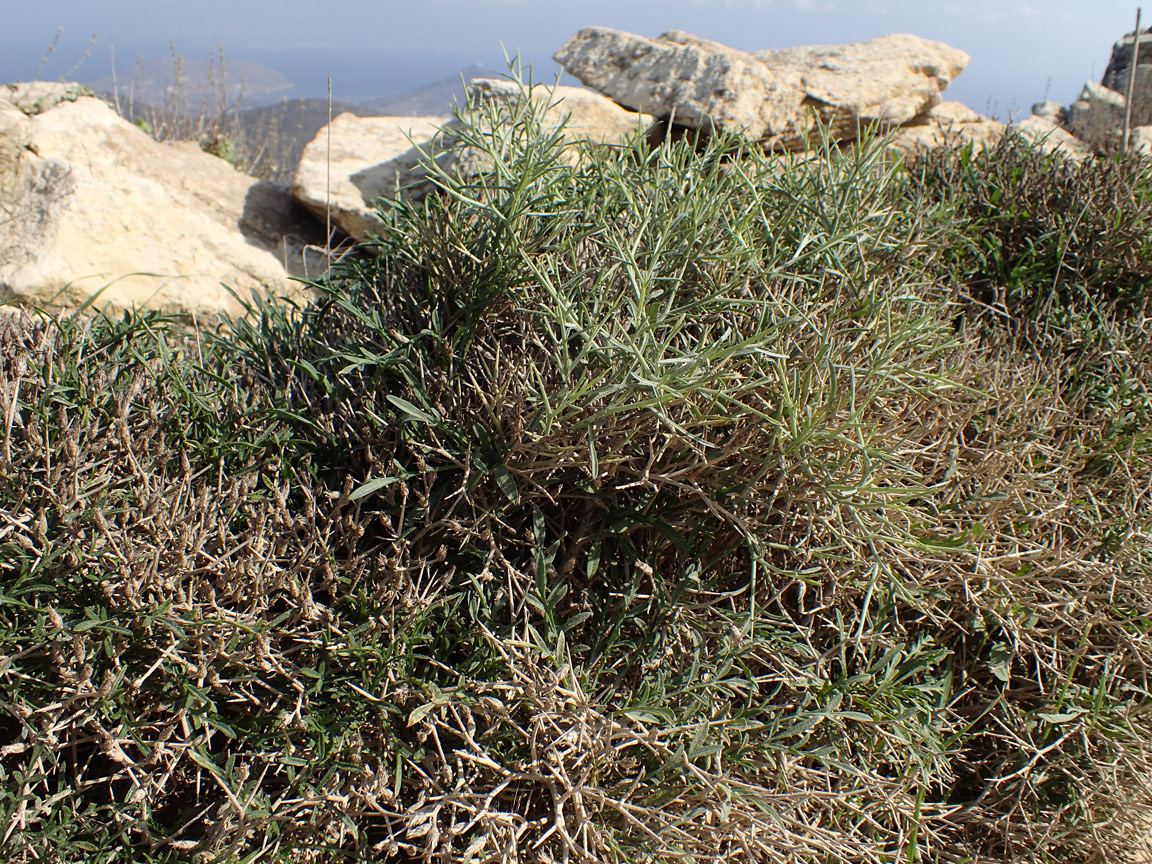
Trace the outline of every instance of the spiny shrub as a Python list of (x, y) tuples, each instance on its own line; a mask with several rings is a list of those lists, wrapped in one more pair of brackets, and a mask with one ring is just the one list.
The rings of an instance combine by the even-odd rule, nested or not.
[(1152, 301), (1152, 176), (1148, 159), (1136, 155), (1075, 161), (1059, 152), (1046, 153), (1019, 136), (1008, 135), (988, 150), (942, 149), (923, 154), (909, 168), (916, 181), (916, 191), (949, 212), (950, 229), (942, 238), (941, 280), (953, 283), (963, 300), (965, 318), (993, 331), (1008, 333), (1021, 347), (1044, 356), (1063, 358), (1061, 365), (1067, 372), (1063, 388), (1087, 395), (1086, 410), (1105, 412), (1134, 428), (1152, 423), (1152, 406), (1143, 361)]
[(942, 148), (925, 153), (911, 169), (917, 178), (917, 191), (952, 208), (955, 222), (948, 258), (953, 277), (975, 301), (1019, 324), (1024, 332), (1041, 326), (1058, 327), (1078, 318), (1098, 324), (1113, 307), (1129, 314), (1147, 311), (1152, 293), (1152, 181), (1147, 160), (1139, 157), (1089, 159), (1079, 164), (1058, 151), (1046, 153), (1019, 136), (1007, 135), (991, 149)]
[[(11, 326), (0, 370), (5, 426), (0, 538), (0, 683), (3, 852), (10, 860), (113, 861), (720, 861), (1071, 860), (1130, 851), (1148, 799), (1151, 440), (1066, 383), (1083, 371), (1076, 355), (1042, 355), (956, 329), (947, 271), (949, 213), (875, 146), (795, 160), (735, 151), (726, 140), (571, 152), (532, 99), (472, 107), (454, 133), (487, 170), (476, 176), (427, 160), (434, 194), (385, 203), (378, 259), (348, 263), (305, 309), (261, 299), (227, 333), (178, 335), (153, 318)], [(1131, 380), (1147, 382), (1152, 349), (1132, 344)]]

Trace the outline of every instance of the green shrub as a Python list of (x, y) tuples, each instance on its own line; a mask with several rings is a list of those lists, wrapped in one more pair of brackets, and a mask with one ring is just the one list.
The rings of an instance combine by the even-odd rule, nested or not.
[(1148, 310), (1152, 273), (1152, 188), (1147, 161), (1138, 157), (1089, 159), (1079, 164), (1058, 151), (1047, 154), (1020, 136), (1008, 135), (990, 149), (939, 149), (926, 154), (912, 169), (917, 176), (919, 191), (952, 208), (956, 222), (948, 261), (955, 279), (981, 306), (1025, 326), (1076, 326), (1074, 319), (1097, 323), (1113, 307), (1129, 313)]
[[(572, 160), (529, 101), (511, 109), (475, 105), (458, 134), (492, 169), (472, 178), (426, 164), (440, 191), (420, 200), (386, 202), (379, 258), (347, 263), (305, 309), (261, 299), (226, 333), (179, 334), (155, 318), (11, 325), (0, 375), (7, 408), (0, 528), (0, 681), (3, 853), (30, 861), (47, 845), (61, 861), (600, 860), (604, 861), (1078, 860), (1130, 847), (1142, 779), (1148, 778), (1151, 444), (1137, 421), (1152, 350), (1132, 340), (1122, 387), (1082, 387), (1100, 351), (1039, 353), (954, 326), (955, 208), (872, 145), (799, 160), (743, 152), (730, 140), (584, 151)], [(1103, 409), (1128, 404), (1128, 421)]]

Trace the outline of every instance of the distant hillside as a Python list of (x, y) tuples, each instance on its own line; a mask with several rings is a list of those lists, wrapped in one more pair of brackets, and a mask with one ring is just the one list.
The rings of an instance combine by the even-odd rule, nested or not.
[[(230, 158), (254, 175), (280, 182), (290, 182), (303, 150), (332, 117), (348, 112), (361, 116), (431, 116), (447, 114), (454, 103), (463, 104), (466, 83), (475, 77), (496, 77), (497, 73), (483, 64), (473, 64), (450, 76), (406, 93), (354, 102), (338, 101), (329, 106), (325, 97), (291, 97), (275, 101), (276, 94), (292, 87), (292, 82), (275, 70), (247, 61), (226, 60), (227, 78), (220, 78), (217, 63), (168, 58), (139, 65), (135, 74), (117, 81), (120, 113), (164, 139), (168, 138), (230, 141)], [(110, 102), (115, 102), (112, 77), (106, 76), (87, 85)]]
[(484, 77), (496, 77), (498, 73), (481, 63), (469, 65), (453, 75), (404, 94), (360, 101), (359, 105), (378, 115), (405, 116), (433, 116), (446, 114), (453, 103), (464, 104), (465, 84), (473, 78)]
[[(327, 123), (329, 115), (327, 98), (296, 98), (283, 100), (278, 104), (245, 109), (238, 113), (238, 121), (246, 149), (250, 151), (257, 142), (263, 142), (264, 153), (253, 167), (262, 175), (286, 182), (290, 181), (303, 149)], [(491, 77), (497, 74), (484, 64), (473, 64), (448, 77), (403, 94), (354, 102), (333, 102), (331, 117), (347, 112), (362, 116), (434, 116), (447, 114), (453, 102), (463, 104), (465, 92), (463, 83), (477, 77)]]
[(274, 102), (280, 95), (294, 87), (293, 82), (276, 70), (252, 61), (215, 57), (205, 60), (169, 56), (148, 61), (139, 60), (131, 72), (118, 75), (115, 82), (111, 75), (83, 83), (94, 91), (108, 94), (117, 93), (121, 102), (138, 101), (154, 106), (177, 105), (184, 113), (198, 113), (202, 109), (214, 110), (222, 105), (246, 107)]

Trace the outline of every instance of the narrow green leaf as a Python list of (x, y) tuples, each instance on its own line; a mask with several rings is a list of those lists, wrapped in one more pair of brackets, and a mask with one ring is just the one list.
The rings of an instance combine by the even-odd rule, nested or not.
[(601, 560), (602, 543), (599, 537), (593, 543), (589, 551), (586, 564), (586, 575), (590, 580), (599, 571)]
[(424, 411), (401, 397), (389, 394), (387, 398), (398, 410), (405, 420), (426, 424), (432, 424), (438, 422), (438, 418)]
[(520, 501), (520, 495), (515, 479), (506, 467), (502, 465), (498, 465), (493, 468), (493, 474), (500, 490), (513, 505), (518, 505)]
[(564, 622), (564, 629), (569, 630), (573, 629), (592, 617), (593, 613), (590, 611), (582, 611), (573, 615)]
[(988, 667), (992, 674), (999, 680), (1006, 683), (1010, 680), (1011, 674), (1010, 670), (1012, 657), (1011, 647), (1003, 643), (996, 643), (992, 648), (989, 656)]
[(418, 707), (411, 712), (406, 725), (410, 727), (419, 723), (427, 717), (440, 703), (434, 700)]
[(1051, 724), (1058, 725), (1072, 721), (1086, 713), (1086, 709), (1078, 709), (1070, 712), (1054, 713), (1038, 712), (1036, 716), (1045, 721)]
[(383, 478), (375, 478), (366, 482), (355, 489), (349, 496), (349, 502), (354, 502), (369, 495), (398, 481), (401, 478), (395, 477), (385, 477)]

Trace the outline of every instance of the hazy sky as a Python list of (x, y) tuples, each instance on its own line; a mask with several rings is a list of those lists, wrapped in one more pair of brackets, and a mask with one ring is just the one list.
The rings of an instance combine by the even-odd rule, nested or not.
[(587, 25), (604, 25), (651, 36), (676, 28), (747, 50), (775, 49), (804, 44), (852, 42), (901, 31), (943, 41), (967, 51), (973, 60), (946, 95), (1004, 118), (1011, 109), (1020, 114), (1046, 95), (1066, 104), (1075, 99), (1085, 79), (1099, 80), (1113, 42), (1133, 27), (1136, 6), (1126, 0), (958, 0), (551, 0), (346, 0), (330, 3), (299, 0), (51, 0), (1, 0), (7, 6), (0, 29), (0, 81), (35, 77), (46, 49), (62, 27), (61, 41), (38, 77), (58, 79), (80, 61), (93, 35), (96, 41), (73, 80), (93, 80), (108, 74), (112, 46), (121, 70), (130, 69), (135, 54), (151, 59), (168, 54), (170, 41), (185, 57), (206, 57), (212, 45), (222, 45), (226, 56), (270, 65), (293, 81), (301, 95), (323, 95), (330, 75), (336, 99), (389, 95), (450, 75), (463, 66), (478, 62), (503, 69), (501, 45), (534, 65), (537, 80), (552, 80), (558, 70), (550, 56), (570, 34)]

